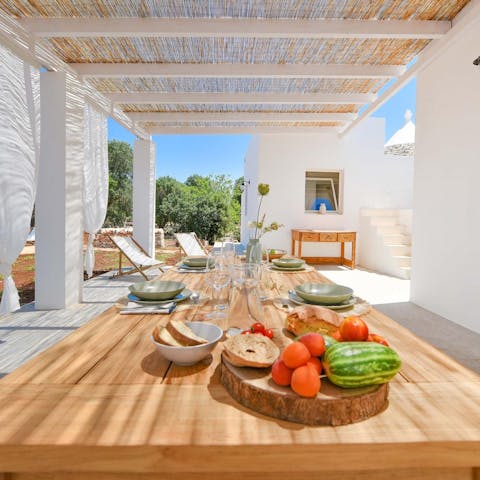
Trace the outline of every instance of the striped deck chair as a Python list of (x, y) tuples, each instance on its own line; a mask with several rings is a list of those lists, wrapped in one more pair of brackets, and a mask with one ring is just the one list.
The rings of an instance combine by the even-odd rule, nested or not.
[(208, 255), (208, 252), (204, 246), (203, 246), (195, 232), (191, 232), (189, 233), (176, 233), (175, 236), (180, 248), (186, 256), (201, 256)]
[[(118, 273), (113, 276), (120, 276), (133, 273), (137, 271), (147, 280), (149, 279), (144, 272), (149, 269), (155, 267), (159, 268), (163, 273), (162, 265), (165, 265), (165, 262), (157, 260), (149, 256), (145, 250), (131, 236), (122, 236), (108, 235), (111, 240), (119, 250), (119, 262)], [(125, 256), (129, 262), (133, 265), (133, 269), (130, 269), (124, 272), (122, 269), (122, 257)]]

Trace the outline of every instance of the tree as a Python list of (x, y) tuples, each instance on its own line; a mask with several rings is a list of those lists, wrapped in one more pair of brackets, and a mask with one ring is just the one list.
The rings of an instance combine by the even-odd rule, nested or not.
[(132, 189), (133, 167), (133, 153), (131, 145), (123, 141), (111, 140), (108, 145), (109, 171), (109, 195), (105, 225), (108, 226), (123, 226), (126, 221), (132, 218)]

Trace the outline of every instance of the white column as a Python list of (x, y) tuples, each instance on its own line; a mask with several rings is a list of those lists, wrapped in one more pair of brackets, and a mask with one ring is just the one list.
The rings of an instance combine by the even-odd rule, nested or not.
[(81, 84), (69, 74), (58, 72), (43, 72), (41, 76), (41, 129), (40, 156), (35, 214), (36, 228), (35, 303), (36, 309), (59, 309), (80, 302), (82, 298), (83, 275), (82, 260), (83, 228), (83, 198), (84, 126), (84, 100)]
[(156, 186), (155, 163), (155, 143), (149, 140), (136, 140), (134, 147), (133, 180), (133, 233), (135, 240), (139, 242), (149, 255), (155, 256), (155, 198)]

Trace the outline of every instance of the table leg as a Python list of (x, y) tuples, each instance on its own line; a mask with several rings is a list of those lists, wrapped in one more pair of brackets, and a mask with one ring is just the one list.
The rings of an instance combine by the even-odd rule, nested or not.
[(291, 252), (292, 256), (295, 256), (295, 239), (292, 235), (292, 241)]
[(352, 242), (351, 252), (351, 256), (352, 264), (351, 268), (354, 269), (355, 267), (356, 246), (356, 238), (355, 236)]
[(342, 241), (341, 244), (341, 264), (344, 265), (345, 257), (345, 242)]

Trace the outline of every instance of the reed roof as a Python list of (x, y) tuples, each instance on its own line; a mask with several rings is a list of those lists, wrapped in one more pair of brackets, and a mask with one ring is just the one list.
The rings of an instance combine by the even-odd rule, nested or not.
[[(137, 76), (126, 74), (89, 74), (85, 79), (92, 87), (107, 96), (117, 93), (116, 102), (125, 113), (142, 112), (251, 113), (247, 120), (237, 123), (217, 121), (161, 123), (162, 127), (197, 129), (203, 132), (210, 127), (216, 129), (270, 127), (294, 129), (298, 127), (345, 127), (351, 119), (343, 121), (267, 122), (254, 119), (256, 113), (286, 114), (309, 113), (357, 113), (363, 105), (357, 102), (348, 103), (348, 95), (377, 94), (391, 80), (390, 76), (364, 75), (353, 69), (351, 75), (326, 76), (301, 74), (301, 67), (342, 65), (346, 67), (406, 66), (436, 38), (399, 38), (395, 36), (351, 38), (348, 31), (334, 38), (298, 37), (239, 35), (151, 34), (113, 34), (69, 35), (62, 32), (58, 34), (32, 36), (62, 61), (76, 68), (76, 64), (127, 64), (172, 66), (188, 64), (205, 65), (207, 74), (196, 76), (174, 73)], [(384, 21), (452, 21), (469, 0), (398, 0), (376, 1), (350, 0), (165, 0), (160, 2), (155, 0), (0, 0), (0, 11), (20, 21), (31, 20), (25, 26), (28, 32), (35, 20), (62, 19), (92, 20), (127, 19), (171, 19), (172, 24), (179, 20), (192, 19), (214, 20), (219, 19), (253, 20), (348, 20), (377, 22)], [(232, 76), (208, 74), (208, 67), (214, 65), (235, 66), (282, 65), (300, 67), (299, 74), (245, 75)], [(181, 103), (150, 100), (142, 101), (142, 94), (218, 94), (218, 101)], [(323, 94), (345, 95), (336, 102), (325, 100), (302, 102), (300, 97)], [(258, 102), (234, 102), (221, 98), (233, 94), (258, 96)], [(296, 95), (295, 102), (266, 101), (268, 95)], [(160, 125), (150, 121), (139, 121), (144, 128), (153, 130)], [(123, 103), (118, 94), (138, 94), (138, 101), (130, 95)]]

